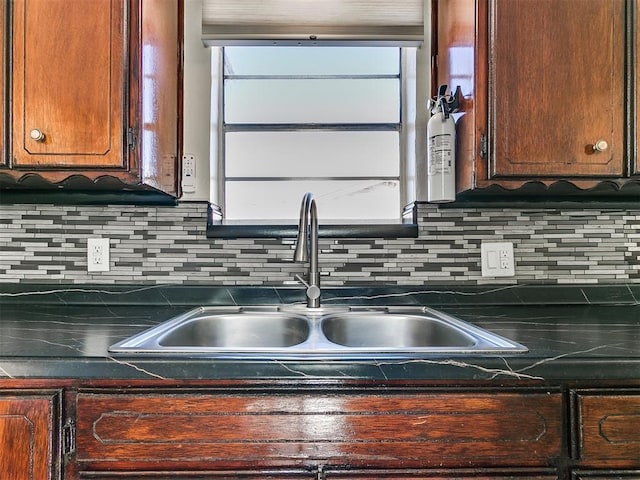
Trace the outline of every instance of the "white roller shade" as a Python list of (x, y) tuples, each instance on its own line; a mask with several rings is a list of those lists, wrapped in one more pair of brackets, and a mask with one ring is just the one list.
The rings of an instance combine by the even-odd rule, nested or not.
[(424, 37), (424, 13), (423, 0), (203, 0), (203, 40), (206, 45), (300, 44), (341, 44), (347, 42), (358, 42), (396, 45), (420, 43)]

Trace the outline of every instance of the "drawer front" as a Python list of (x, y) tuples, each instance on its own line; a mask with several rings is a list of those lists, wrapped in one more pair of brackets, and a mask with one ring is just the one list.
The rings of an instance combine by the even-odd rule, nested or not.
[(237, 395), (179, 394), (110, 394), (80, 393), (77, 400), (77, 461), (87, 468), (100, 469), (153, 468), (192, 468), (293, 467), (334, 466), (389, 467), (531, 465), (547, 465), (550, 458), (559, 456), (561, 451), (562, 405), (560, 394), (533, 393), (521, 394), (387, 394), (383, 395), (335, 394), (241, 394)]
[(635, 467), (640, 466), (640, 394), (616, 395), (580, 393), (576, 397), (576, 439), (577, 457), (583, 465), (594, 466)]

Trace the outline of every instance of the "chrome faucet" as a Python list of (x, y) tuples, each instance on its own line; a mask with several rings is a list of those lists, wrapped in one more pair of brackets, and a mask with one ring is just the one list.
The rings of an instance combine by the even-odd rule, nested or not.
[(293, 260), (296, 262), (309, 262), (309, 278), (307, 282), (298, 275), (295, 276), (306, 286), (307, 308), (319, 308), (321, 292), (320, 287), (320, 276), (318, 262), (318, 220), (316, 203), (311, 193), (306, 193), (303, 197), (300, 210), (298, 233)]

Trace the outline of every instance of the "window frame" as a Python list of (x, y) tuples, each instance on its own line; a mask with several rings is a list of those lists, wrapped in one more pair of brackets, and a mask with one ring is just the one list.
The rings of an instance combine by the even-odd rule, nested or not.
[[(426, 80), (418, 75), (418, 47), (397, 46), (400, 50), (400, 116), (398, 124), (379, 124), (377, 128), (398, 130), (400, 135), (399, 167), (400, 209), (397, 221), (365, 219), (355, 224), (352, 220), (338, 221), (326, 226), (320, 221), (320, 236), (339, 237), (414, 237), (418, 235), (415, 203), (416, 195), (415, 187), (416, 169), (416, 140), (415, 136), (417, 119), (416, 108), (420, 82)], [(283, 225), (277, 220), (236, 221), (224, 219), (225, 177), (224, 167), (225, 141), (225, 131), (244, 131), (233, 125), (223, 126), (224, 110), (224, 47), (211, 47), (211, 78), (212, 82), (210, 139), (211, 165), (210, 201), (207, 235), (211, 237), (231, 238), (246, 237), (280, 237), (295, 236), (296, 230), (294, 225)], [(327, 124), (327, 129), (341, 129), (345, 131), (373, 124)], [(276, 127), (270, 123), (271, 128), (286, 130), (300, 129), (301, 124), (283, 124)], [(263, 125), (243, 124), (242, 129), (263, 129)], [(318, 129), (317, 125), (308, 128)], [(220, 227), (227, 227), (224, 232)]]

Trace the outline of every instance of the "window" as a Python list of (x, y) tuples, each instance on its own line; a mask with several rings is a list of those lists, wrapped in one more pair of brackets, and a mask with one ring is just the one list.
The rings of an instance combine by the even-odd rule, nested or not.
[(415, 115), (415, 48), (399, 47), (242, 46), (236, 47), (212, 48), (214, 71), (214, 85), (222, 94), (215, 98), (221, 120), (213, 131), (215, 150), (219, 154), (217, 194), (226, 220), (269, 220), (297, 218), (300, 199), (309, 190), (317, 199), (320, 218), (340, 220), (399, 220), (406, 200), (407, 165), (411, 164), (412, 149)]

